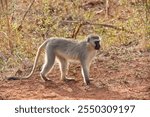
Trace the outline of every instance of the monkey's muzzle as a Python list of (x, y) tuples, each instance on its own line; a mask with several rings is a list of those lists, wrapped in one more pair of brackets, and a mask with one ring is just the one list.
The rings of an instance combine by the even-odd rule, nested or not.
[(95, 44), (95, 49), (98, 50), (100, 49), (100, 46), (99, 41), (96, 41)]

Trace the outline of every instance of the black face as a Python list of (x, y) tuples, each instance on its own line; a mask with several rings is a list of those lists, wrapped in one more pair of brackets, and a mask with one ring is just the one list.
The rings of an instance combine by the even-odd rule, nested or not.
[(95, 49), (98, 50), (100, 49), (100, 46), (99, 41), (95, 41)]

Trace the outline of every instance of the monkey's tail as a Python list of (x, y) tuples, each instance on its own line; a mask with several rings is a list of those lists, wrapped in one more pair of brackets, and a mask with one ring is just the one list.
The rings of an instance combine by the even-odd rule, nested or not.
[(41, 53), (42, 47), (43, 49), (46, 45), (48, 41), (47, 39), (45, 42), (41, 44), (37, 51), (36, 56), (34, 62), (33, 67), (29, 75), (22, 77), (15, 77), (17, 76), (8, 77), (7, 80), (18, 80), (21, 79), (19, 80), (23, 79), (27, 79), (32, 76), (32, 75), (35, 70), (39, 57)]

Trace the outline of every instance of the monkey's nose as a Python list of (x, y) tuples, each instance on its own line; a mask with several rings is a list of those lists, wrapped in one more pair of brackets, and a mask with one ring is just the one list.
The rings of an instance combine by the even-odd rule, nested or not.
[(101, 49), (100, 48), (100, 45), (96, 45), (95, 48), (97, 50)]

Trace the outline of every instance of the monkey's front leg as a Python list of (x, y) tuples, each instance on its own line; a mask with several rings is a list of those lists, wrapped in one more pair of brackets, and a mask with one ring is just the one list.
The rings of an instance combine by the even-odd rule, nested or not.
[(82, 63), (82, 70), (81, 68), (82, 72), (81, 70), (84, 81), (85, 84), (88, 85), (90, 84), (89, 75), (89, 66), (88, 68), (89, 65), (85, 63)]

